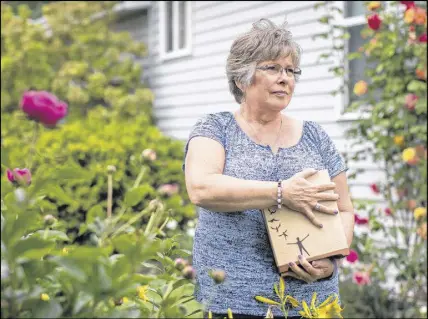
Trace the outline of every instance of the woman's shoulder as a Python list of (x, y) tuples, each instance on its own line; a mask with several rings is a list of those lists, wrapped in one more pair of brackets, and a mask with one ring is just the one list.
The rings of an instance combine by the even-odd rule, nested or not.
[(231, 122), (233, 119), (233, 113), (226, 111), (221, 111), (219, 112), (208, 113), (199, 117), (195, 125), (197, 126), (202, 125), (209, 125), (218, 127), (218, 129), (223, 129), (227, 127)]

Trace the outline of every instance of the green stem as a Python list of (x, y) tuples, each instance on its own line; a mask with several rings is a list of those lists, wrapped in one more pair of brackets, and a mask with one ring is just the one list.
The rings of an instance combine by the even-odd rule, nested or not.
[(36, 147), (36, 144), (39, 133), (39, 126), (40, 126), (38, 122), (34, 122), (34, 129), (32, 141), (30, 145), (30, 148), (29, 153), (27, 159), (27, 163), (26, 167), (31, 171), (32, 166), (33, 162), (34, 155)]
[(113, 191), (113, 178), (112, 173), (109, 173), (108, 176), (108, 185), (107, 204), (107, 219), (111, 219), (112, 213), (112, 209)]

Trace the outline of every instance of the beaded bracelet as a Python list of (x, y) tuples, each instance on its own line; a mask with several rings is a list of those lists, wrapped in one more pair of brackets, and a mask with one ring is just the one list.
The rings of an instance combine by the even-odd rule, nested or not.
[(282, 205), (282, 182), (280, 179), (278, 182), (277, 196), (277, 200), (278, 208), (280, 209)]

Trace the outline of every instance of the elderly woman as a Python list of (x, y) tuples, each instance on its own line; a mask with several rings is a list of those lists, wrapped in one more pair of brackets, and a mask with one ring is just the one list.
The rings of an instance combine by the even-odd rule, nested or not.
[[(322, 227), (313, 210), (328, 214), (339, 213), (317, 203), (324, 200), (337, 200), (349, 246), (352, 242), (354, 221), (353, 210), (348, 190), (345, 164), (330, 138), (320, 125), (312, 121), (301, 121), (281, 113), (290, 103), (299, 76), (300, 48), (293, 40), (285, 24), (279, 27), (263, 18), (247, 33), (239, 37), (233, 42), (227, 62), (227, 74), (230, 90), (240, 107), (236, 112), (220, 112), (207, 115), (197, 121), (190, 134), (185, 150), (186, 154), (183, 166), (188, 194), (192, 202), (199, 207), (199, 217), (194, 239), (193, 264), (197, 273), (195, 294), (198, 301), (206, 304), (213, 313), (224, 318), (229, 307), (238, 319), (265, 316), (267, 306), (256, 301), (254, 297), (259, 295), (275, 299), (273, 287), (279, 278), (262, 214), (260, 210), (280, 203), (307, 216), (309, 221), (318, 227)], [(304, 257), (299, 260), (302, 267), (294, 264), (286, 275), (286, 294), (310, 303), (313, 292), (317, 292), (320, 301), (332, 294), (339, 294), (336, 261), (332, 258), (322, 259), (309, 263)], [(333, 182), (321, 185), (314, 185), (305, 179), (321, 169), (327, 169)], [(226, 273), (226, 281), (221, 285), (215, 285), (209, 274), (210, 269), (223, 269)], [(290, 309), (289, 317), (298, 316), (298, 309)], [(274, 309), (274, 317), (280, 317), (282, 313)], [(324, 192), (333, 189), (334, 193)]]

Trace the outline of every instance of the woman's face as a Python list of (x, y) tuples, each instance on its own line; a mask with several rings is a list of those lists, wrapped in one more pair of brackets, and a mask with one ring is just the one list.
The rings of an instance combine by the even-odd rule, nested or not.
[(292, 69), (296, 68), (293, 64), (291, 56), (287, 56), (276, 60), (260, 62), (258, 65), (253, 79), (253, 83), (246, 89), (245, 96), (246, 103), (255, 104), (263, 108), (267, 108), (273, 111), (280, 111), (287, 107), (290, 102), (295, 86), (295, 75), (289, 76), (285, 70), (281, 72), (275, 73), (273, 66), (277, 64), (286, 69)]

